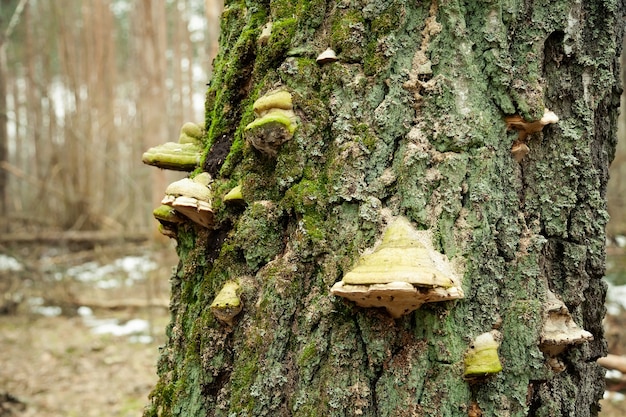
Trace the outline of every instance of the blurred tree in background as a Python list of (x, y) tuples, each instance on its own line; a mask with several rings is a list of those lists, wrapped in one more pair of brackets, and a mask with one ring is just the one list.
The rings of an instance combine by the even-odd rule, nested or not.
[[(608, 184), (608, 208), (611, 219), (607, 226), (607, 234), (610, 238), (619, 235), (626, 235), (626, 153), (626, 136), (625, 124), (626, 122), (624, 112), (625, 98), (623, 93), (621, 97), (620, 114), (618, 124), (618, 140), (615, 157), (612, 163), (610, 171), (610, 180)], [(622, 54), (621, 61), (622, 66), (621, 71), (622, 84), (626, 78), (624, 53)]]

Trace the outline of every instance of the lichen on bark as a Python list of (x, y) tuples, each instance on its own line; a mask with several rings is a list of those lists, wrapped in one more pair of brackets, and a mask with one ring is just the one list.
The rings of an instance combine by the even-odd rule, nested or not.
[[(206, 102), (207, 147), (203, 166), (215, 179), (217, 229), (209, 231), (186, 225), (178, 230), (179, 267), (172, 278), (172, 318), (159, 366), (159, 378), (145, 416), (412, 416), (463, 416), (478, 406), (485, 415), (596, 416), (602, 391), (602, 373), (594, 360), (605, 353), (602, 335), (605, 199), (608, 164), (612, 158), (619, 92), (617, 60), (624, 5), (612, 2), (442, 1), (273, 1), (226, 1), (220, 48)], [(428, 305), (395, 321), (382, 310), (359, 308), (328, 293), (366, 249), (372, 248), (391, 217), (406, 216), (416, 228), (432, 230), (434, 247), (463, 266), (464, 300)], [(251, 107), (256, 99), (278, 87), (290, 92), (299, 127), (273, 156), (262, 155), (245, 141), (244, 128), (255, 118)], [(556, 373), (539, 347), (543, 304), (550, 289), (566, 304), (575, 322), (593, 334), (594, 341), (568, 349), (560, 357), (566, 370)], [(497, 327), (503, 337), (499, 351), (503, 371), (473, 384), (463, 379), (463, 355), (473, 338)], [(505, 115), (518, 114), (529, 121), (540, 118), (547, 106), (561, 121), (528, 138), (529, 155), (518, 163), (509, 153), (518, 133), (506, 130)], [(244, 307), (231, 326), (224, 326), (211, 313), (210, 304), (226, 281), (239, 280)], [(239, 183), (245, 205), (220, 204), (219, 197)], [(339, 61), (321, 65), (314, 58), (327, 47), (335, 48)], [(260, 43), (257, 38), (270, 20), (273, 33)]]

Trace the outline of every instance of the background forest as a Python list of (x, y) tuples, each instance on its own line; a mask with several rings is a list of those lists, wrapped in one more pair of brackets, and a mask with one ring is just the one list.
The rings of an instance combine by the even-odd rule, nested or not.
[[(211, 74), (211, 62), (216, 53), (222, 0), (0, 0), (0, 230), (0, 364), (0, 415), (138, 415), (156, 378), (157, 347), (164, 342), (164, 327), (168, 320), (169, 274), (176, 260), (170, 246), (158, 253), (152, 244), (114, 247), (115, 252), (95, 244), (114, 237), (144, 242), (157, 234), (152, 214), (168, 183), (182, 176), (143, 165), (140, 157), (149, 147), (177, 139), (183, 122), (204, 120), (204, 93)], [(607, 231), (614, 244), (610, 251), (608, 281), (624, 291), (612, 290), (613, 304), (608, 306), (607, 337), (611, 353), (626, 354), (623, 332), (626, 319), (622, 300), (626, 298), (626, 266), (619, 245), (626, 246), (626, 123), (622, 114), (616, 155), (612, 166), (608, 194), (611, 219)], [(149, 322), (148, 327), (106, 337), (92, 331), (99, 319), (126, 325), (141, 318)], [(130, 335), (149, 335), (147, 343), (138, 348), (131, 339), (118, 339)], [(63, 246), (67, 236), (83, 236), (79, 246)], [(11, 414), (6, 407), (10, 399), (23, 414)], [(624, 400), (617, 407), (613, 415), (623, 415)], [(92, 277), (102, 268), (102, 276)]]
[(220, 2), (199, 0), (137, 1), (76, 0), (50, 1), (2, 0), (0, 11), (1, 45), (0, 66), (0, 210), (3, 214), (0, 229), (6, 234), (47, 230), (102, 230), (140, 234), (153, 229), (151, 189), (156, 188), (162, 193), (165, 179), (156, 181), (159, 174), (141, 164), (141, 154), (152, 145), (177, 140), (179, 127), (186, 121), (203, 121), (204, 87), (210, 76), (212, 56), (216, 53)]

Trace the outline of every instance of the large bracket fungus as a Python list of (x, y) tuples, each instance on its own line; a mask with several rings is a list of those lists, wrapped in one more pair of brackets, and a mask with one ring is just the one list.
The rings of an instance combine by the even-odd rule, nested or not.
[(243, 305), (239, 295), (240, 289), (240, 285), (233, 281), (228, 281), (222, 288), (214, 300), (211, 305), (211, 309), (214, 315), (222, 322), (232, 327), (233, 323), (234, 317), (242, 311)]
[(417, 231), (406, 218), (400, 217), (388, 226), (383, 236), (382, 242), (371, 253), (361, 256), (355, 267), (331, 288), (331, 293), (348, 299), (363, 307), (384, 307), (394, 319), (420, 308), (423, 303), (460, 299), (464, 296), (460, 281), (446, 257), (432, 248), (429, 233)]
[(593, 339), (593, 335), (589, 332), (579, 327), (572, 318), (569, 311), (563, 302), (557, 298), (555, 294), (548, 290), (548, 295), (544, 307), (544, 321), (541, 335), (540, 350), (546, 354), (552, 357), (559, 355), (570, 345), (580, 344)]
[(526, 143), (526, 138), (530, 135), (542, 131), (545, 125), (558, 123), (559, 119), (558, 116), (553, 112), (545, 108), (543, 117), (539, 120), (530, 122), (517, 115), (506, 117), (505, 120), (507, 126), (507, 130), (518, 130), (518, 137), (512, 146), (511, 152), (514, 158), (519, 162), (529, 153), (529, 149)]
[(212, 194), (209, 185), (211, 181), (211, 177), (208, 173), (204, 172), (191, 179), (187, 178), (177, 181), (169, 185), (166, 190), (166, 194), (162, 201), (162, 204), (173, 207), (179, 213), (185, 216), (194, 222), (204, 227), (210, 228), (214, 225), (214, 219), (211, 202)]
[(172, 142), (168, 142), (149, 149), (142, 155), (142, 162), (148, 165), (154, 166), (164, 169), (191, 172), (200, 164), (202, 155), (202, 144), (201, 140), (204, 133), (202, 126), (189, 122), (182, 125), (178, 143)]
[(297, 127), (297, 118), (293, 112), (292, 97), (290, 93), (284, 90), (279, 90), (268, 93), (257, 100), (253, 106), (254, 111), (257, 118), (245, 127), (245, 137), (257, 150), (270, 156), (276, 156), (278, 149), (281, 145), (292, 137)]
[(471, 380), (485, 377), (502, 372), (502, 367), (498, 353), (498, 349), (500, 345), (501, 335), (496, 329), (491, 331), (481, 334), (474, 339), (465, 354), (464, 359), (464, 378)]

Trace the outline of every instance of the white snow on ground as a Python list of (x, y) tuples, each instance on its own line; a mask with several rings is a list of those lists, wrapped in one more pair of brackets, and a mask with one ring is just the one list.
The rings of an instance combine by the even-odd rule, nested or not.
[(55, 306), (43, 306), (44, 302), (43, 298), (39, 297), (32, 297), (27, 300), (30, 309), (33, 313), (42, 315), (48, 317), (54, 317), (59, 316), (62, 312), (61, 307)]
[(626, 285), (620, 285), (618, 286), (608, 283), (608, 287), (606, 300), (605, 304), (609, 315), (619, 315), (621, 312), (621, 310), (626, 310)]
[(22, 271), (24, 268), (22, 264), (14, 258), (8, 255), (0, 254), (0, 271)]
[(81, 316), (85, 325), (89, 327), (94, 334), (110, 334), (116, 336), (130, 336), (129, 340), (134, 343), (152, 343), (152, 337), (146, 334), (150, 329), (150, 325), (148, 321), (141, 319), (132, 319), (122, 323), (116, 319), (99, 319), (93, 316), (93, 311), (88, 307), (80, 306), (77, 311), (79, 316)]
[[(55, 271), (53, 277), (58, 280), (69, 277), (75, 280), (91, 284), (100, 289), (116, 288), (124, 286), (129, 287), (138, 281), (145, 279), (147, 274), (158, 267), (157, 263), (148, 256), (127, 256), (116, 260), (106, 265), (101, 265), (95, 262), (89, 262), (69, 268), (64, 271)], [(122, 322), (117, 319), (103, 319), (95, 317), (91, 308), (84, 306), (77, 308), (78, 315), (82, 318), (83, 322), (94, 334), (110, 334), (114, 336), (128, 336), (131, 343), (151, 343), (153, 338), (149, 335), (151, 326), (148, 321), (141, 319), (133, 319)], [(61, 315), (61, 308), (56, 306), (44, 306), (43, 298), (36, 297), (29, 300), (29, 304), (32, 312), (49, 317)], [(15, 268), (17, 264), (7, 261), (7, 265), (11, 265)], [(0, 270), (4, 260), (0, 257)]]
[(60, 272), (55, 273), (55, 278), (60, 279), (64, 276), (69, 276), (81, 282), (93, 282), (96, 287), (101, 289), (116, 288), (123, 286), (132, 286), (134, 282), (144, 279), (147, 273), (157, 268), (157, 264), (147, 256), (129, 256), (120, 258), (109, 264), (105, 265), (100, 265), (95, 262), (89, 262), (67, 269), (64, 274)]

